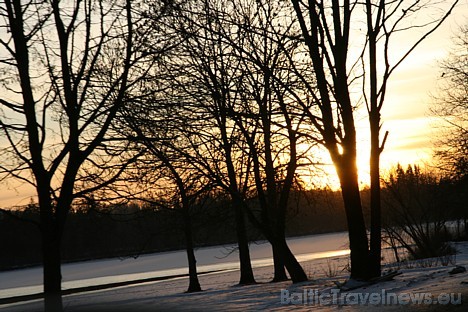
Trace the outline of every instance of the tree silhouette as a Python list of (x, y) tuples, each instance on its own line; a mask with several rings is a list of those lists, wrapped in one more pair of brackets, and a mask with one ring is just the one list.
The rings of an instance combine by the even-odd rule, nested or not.
[[(124, 102), (126, 92), (141, 80), (144, 72), (137, 70), (137, 64), (146, 54), (137, 51), (145, 44), (145, 28), (137, 14), (133, 10), (131, 1), (104, 2), (91, 0), (78, 0), (65, 3), (57, 0), (20, 2), (7, 0), (1, 3), (2, 24), (1, 45), (2, 94), (0, 100), (2, 111), (0, 126), (7, 144), (1, 151), (2, 162), (0, 168), (3, 178), (13, 178), (21, 182), (31, 184), (36, 190), (40, 214), (44, 275), (45, 309), (49, 311), (62, 311), (61, 288), (61, 241), (68, 213), (75, 199), (109, 185), (116, 181), (132, 158), (120, 164), (106, 154), (106, 149), (112, 145), (107, 143), (110, 125)], [(140, 30), (136, 36), (135, 29)]]
[[(142, 155), (136, 162), (135, 172), (127, 172), (132, 181), (137, 181), (139, 192), (131, 191), (131, 197), (159, 208), (171, 210), (179, 214), (182, 220), (189, 271), (189, 284), (187, 292), (195, 292), (202, 290), (198, 279), (194, 249), (192, 220), (193, 206), (201, 202), (200, 197), (214, 186), (202, 176), (196, 168), (190, 165), (190, 160), (186, 158), (184, 153), (178, 153), (183, 147), (177, 142), (180, 135), (178, 127), (179, 119), (174, 118), (176, 109), (166, 103), (162, 104), (154, 97), (140, 97), (141, 93), (137, 91), (137, 98), (130, 95), (127, 99), (126, 104), (120, 115), (116, 131), (120, 133), (122, 140), (128, 140), (135, 151), (143, 150)], [(148, 87), (149, 83), (143, 86)]]
[[(426, 9), (430, 10), (442, 3), (430, 4), (419, 1), (362, 1), (304, 1), (292, 0), (301, 30), (301, 38), (304, 42), (313, 65), (316, 86), (318, 90), (314, 96), (318, 108), (309, 113), (309, 117), (322, 136), (324, 145), (327, 149), (335, 166), (340, 181), (347, 218), (351, 253), (351, 278), (366, 279), (380, 275), (381, 224), (380, 217), (380, 189), (379, 162), (387, 134), (380, 143), (381, 118), (380, 113), (384, 103), (389, 78), (395, 70), (419, 44), (440, 26), (458, 2), (454, 1), (439, 15), (416, 21), (417, 14)], [(356, 110), (363, 99), (366, 105), (368, 113), (371, 137), (371, 157), (370, 164), (371, 186), (371, 236), (370, 251), (362, 209), (358, 180), (356, 161), (357, 152), (356, 139)], [(392, 50), (394, 39), (401, 31), (422, 30), (421, 34), (401, 52)], [(362, 46), (353, 58), (351, 42)], [(361, 97), (356, 101), (351, 94), (357, 90), (361, 90)], [(354, 25), (361, 25), (364, 20), (365, 31)]]
[[(175, 94), (189, 94), (191, 104), (185, 103), (190, 121), (189, 132), (198, 135), (198, 139), (192, 138), (197, 151), (192, 162), (200, 164), (208, 175), (231, 196), (238, 224), (244, 220), (244, 212), (272, 244), (275, 263), (275, 280), (282, 280), (286, 278), (284, 267), (288, 270), (294, 283), (308, 279), (287, 245), (285, 239), (285, 218), (289, 195), (296, 176), (296, 170), (304, 153), (297, 151), (297, 146), (304, 138), (299, 134), (304, 112), (290, 103), (294, 102), (285, 92), (285, 85), (294, 84), (289, 67), (289, 50), (297, 46), (289, 35), (291, 20), (283, 21), (283, 7), (279, 8), (260, 1), (245, 4), (237, 1), (230, 2), (230, 6), (225, 7), (222, 2), (202, 2), (200, 11), (188, 10), (179, 29), (186, 39), (182, 46), (186, 46), (171, 72), (186, 72), (187, 76), (173, 78), (183, 89)], [(239, 244), (240, 258), (248, 252)], [(241, 260), (241, 282), (243, 263), (248, 262)], [(272, 28), (279, 21), (279, 29)], [(258, 205), (247, 204), (247, 200)]]
[(468, 26), (464, 26), (460, 28), (459, 34), (453, 39), (455, 44), (448, 57), (441, 64), (440, 90), (440, 94), (435, 96), (435, 103), (431, 111), (437, 116), (442, 118), (444, 122), (444, 126), (448, 126), (448, 133), (444, 130), (444, 135), (440, 137), (437, 146), (436, 155), (441, 161), (441, 168), (449, 173), (452, 178), (459, 180), (466, 180), (468, 176), (468, 68)]

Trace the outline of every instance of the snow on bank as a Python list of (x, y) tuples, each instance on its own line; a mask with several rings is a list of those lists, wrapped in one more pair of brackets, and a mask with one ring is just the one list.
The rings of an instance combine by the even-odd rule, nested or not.
[[(210, 274), (199, 277), (204, 292), (188, 294), (183, 293), (187, 287), (187, 278), (151, 283), (100, 291), (65, 296), (64, 303), (67, 311), (238, 311), (254, 311), (263, 310), (276, 311), (297, 310), (301, 311), (316, 310), (323, 311), (338, 310), (342, 311), (381, 310), (395, 311), (399, 310), (424, 311), (467, 311), (468, 303), (468, 272), (450, 275), (449, 271), (453, 269), (455, 265), (444, 266), (434, 261), (426, 261), (422, 263), (425, 267), (415, 265), (403, 266), (399, 270), (403, 273), (390, 281), (339, 293), (339, 295), (348, 296), (348, 301), (340, 305), (322, 305), (313, 302), (308, 304), (281, 304), (281, 293), (285, 302), (297, 300), (297, 296), (292, 298), (293, 294), (315, 293), (322, 294), (332, 294), (337, 292), (334, 282), (346, 280), (348, 272), (344, 269), (347, 263), (347, 257), (336, 257), (332, 258), (312, 260), (302, 263), (312, 281), (296, 284), (288, 282), (276, 283), (268, 283), (272, 276), (272, 267), (255, 268), (255, 275), (259, 284), (246, 286), (234, 286), (238, 280), (238, 271), (234, 270), (229, 272)], [(382, 294), (382, 289), (387, 294), (393, 294), (402, 298), (399, 305), (353, 305), (359, 296), (368, 302), (370, 297)], [(458, 299), (458, 293), (461, 293), (461, 304), (450, 305), (430, 304), (424, 300), (421, 304), (416, 304), (415, 297), (433, 295), (428, 299), (444, 299), (438, 296), (443, 293), (455, 293), (454, 299)], [(39, 311), (43, 308), (41, 301), (0, 307), (0, 311)], [(459, 252), (456, 257), (456, 265), (468, 266), (468, 243), (454, 243)]]

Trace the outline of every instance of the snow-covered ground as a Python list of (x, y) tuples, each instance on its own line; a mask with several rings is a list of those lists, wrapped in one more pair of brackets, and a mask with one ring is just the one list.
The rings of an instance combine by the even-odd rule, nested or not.
[[(199, 293), (184, 294), (188, 284), (187, 278), (180, 278), (97, 291), (64, 296), (65, 311), (235, 311), (256, 311), (260, 310), (285, 311), (290, 309), (307, 311), (312, 309), (325, 311), (334, 310), (354, 311), (383, 309), (393, 311), (402, 310), (429, 311), (467, 311), (468, 303), (468, 272), (452, 275), (448, 272), (454, 268), (455, 264), (443, 265), (440, 260), (430, 260), (394, 267), (403, 273), (392, 280), (339, 293), (334, 282), (342, 282), (347, 279), (348, 273), (346, 269), (348, 261), (347, 256), (328, 257), (302, 261), (302, 265), (311, 280), (300, 284), (291, 284), (291, 282), (269, 283), (273, 273), (272, 266), (255, 267), (254, 271), (258, 284), (246, 286), (236, 286), (239, 277), (236, 269), (219, 273), (208, 274), (200, 276), (200, 282), (204, 291)], [(42, 300), (0, 306), (0, 311), (42, 311)], [(468, 266), (468, 243), (454, 243), (459, 252), (456, 257), (456, 265)], [(342, 300), (336, 304), (327, 305), (334, 294)], [(300, 297), (305, 295), (308, 299), (305, 303)], [(382, 298), (386, 298), (388, 303), (382, 304)], [(443, 305), (446, 300), (454, 304)], [(434, 300), (439, 300), (437, 305)]]

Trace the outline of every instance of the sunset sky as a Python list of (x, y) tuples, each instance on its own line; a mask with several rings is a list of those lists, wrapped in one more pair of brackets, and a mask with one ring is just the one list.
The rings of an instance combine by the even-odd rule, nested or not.
[[(410, 56), (392, 76), (388, 93), (382, 114), (383, 123), (382, 134), (386, 131), (390, 132), (381, 160), (381, 166), (384, 172), (399, 162), (404, 165), (416, 163), (429, 162), (431, 158), (433, 144), (437, 137), (437, 125), (439, 121), (431, 115), (429, 109), (433, 101), (430, 95), (437, 93), (437, 82), (441, 74), (437, 61), (444, 59), (448, 52), (452, 43), (452, 38), (460, 27), (468, 18), (468, 0), (462, 0), (452, 16), (416, 50)], [(13, 181), (0, 182), (0, 207), (28, 204), (35, 191), (29, 186), (19, 186)], [(369, 152), (367, 123), (366, 114), (362, 113), (358, 125), (359, 155), (358, 164), (360, 172), (360, 180), (365, 184), (368, 180), (368, 166)], [(336, 179), (332, 178), (330, 184), (336, 183)], [(325, 171), (333, 172), (331, 167)]]
[[(385, 131), (390, 131), (381, 160), (381, 166), (384, 172), (399, 162), (404, 165), (418, 163), (431, 162), (434, 144), (437, 139), (437, 135), (441, 133), (440, 128), (445, 126), (440, 120), (431, 114), (430, 108), (434, 101), (430, 96), (437, 94), (438, 81), (442, 73), (438, 62), (446, 58), (452, 44), (452, 40), (459, 29), (468, 19), (468, 0), (463, 0), (445, 23), (412, 53), (395, 73), (391, 79), (387, 97), (382, 112), (383, 123), (381, 137)], [(360, 179), (368, 182), (368, 161), (369, 157), (368, 142), (360, 136), (364, 143), (359, 156), (358, 164), (360, 171)], [(366, 124), (368, 119), (364, 119), (361, 123)]]
[[(435, 142), (445, 124), (431, 114), (430, 108), (434, 101), (431, 96), (437, 94), (438, 81), (442, 73), (438, 63), (446, 58), (450, 48), (453, 44), (452, 39), (457, 34), (459, 29), (468, 19), (468, 0), (462, 0), (453, 13), (439, 29), (429, 37), (403, 62), (390, 79), (388, 91), (382, 113), (383, 124), (381, 134), (381, 141), (386, 130), (390, 132), (383, 152), (381, 156), (381, 172), (383, 176), (399, 163), (405, 166), (409, 164), (418, 164), (422, 166), (431, 163)], [(359, 179), (362, 186), (369, 184), (369, 136), (367, 112), (363, 106), (357, 115), (358, 155)], [(339, 181), (334, 173), (334, 169), (331, 165), (324, 171), (332, 173), (326, 180), (327, 185), (335, 190), (339, 185)], [(415, 42), (410, 38), (404, 38), (408, 42)], [(319, 181), (318, 186), (324, 185)]]

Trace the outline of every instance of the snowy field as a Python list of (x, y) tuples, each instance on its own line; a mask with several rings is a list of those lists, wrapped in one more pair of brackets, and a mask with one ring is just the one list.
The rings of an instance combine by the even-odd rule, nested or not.
[[(348, 260), (346, 255), (338, 255), (326, 258), (318, 257), (309, 259), (303, 258), (301, 262), (311, 281), (292, 285), (291, 282), (269, 283), (273, 274), (273, 268), (265, 263), (255, 267), (254, 271), (258, 284), (246, 286), (237, 286), (239, 272), (235, 268), (219, 273), (213, 273), (200, 276), (200, 282), (204, 292), (188, 294), (184, 293), (188, 285), (187, 277), (181, 278), (76, 294), (64, 296), (65, 311), (238, 311), (256, 311), (260, 310), (277, 311), (297, 310), (302, 311), (316, 310), (323, 311), (337, 310), (341, 311), (382, 310), (395, 311), (399, 310), (412, 311), (468, 311), (468, 273), (448, 274), (456, 266), (453, 262), (446, 265), (435, 259), (393, 267), (403, 273), (392, 280), (339, 293), (334, 282), (344, 282), (348, 276), (347, 266)], [(313, 250), (317, 236), (311, 236), (292, 240), (290, 243), (296, 254), (309, 255), (322, 251)], [(42, 311), (42, 300), (0, 306), (0, 311)], [(454, 259), (457, 265), (468, 266), (468, 243), (454, 243), (459, 252)], [(212, 265), (219, 260), (230, 263), (229, 258), (237, 255), (232, 254), (228, 258), (213, 260), (212, 256), (223, 250), (219, 248), (198, 249), (199, 256), (205, 252)], [(264, 259), (261, 250), (267, 250), (266, 245), (252, 245), (254, 259)], [(338, 243), (339, 236), (346, 241), (346, 235), (340, 233), (328, 235), (330, 250), (335, 250), (330, 242)], [(75, 266), (86, 265), (91, 267), (97, 263), (117, 260), (105, 260), (74, 264)], [(307, 246), (308, 253), (298, 252), (300, 245)], [(332, 295), (339, 296), (340, 302), (331, 302)], [(376, 301), (378, 298), (389, 297), (386, 303)], [(94, 272), (80, 272), (85, 276)], [(1, 284), (6, 282), (1, 275)], [(320, 294), (324, 300), (318, 300)], [(172, 264), (164, 263), (165, 267)], [(152, 258), (157, 255), (147, 255)]]

